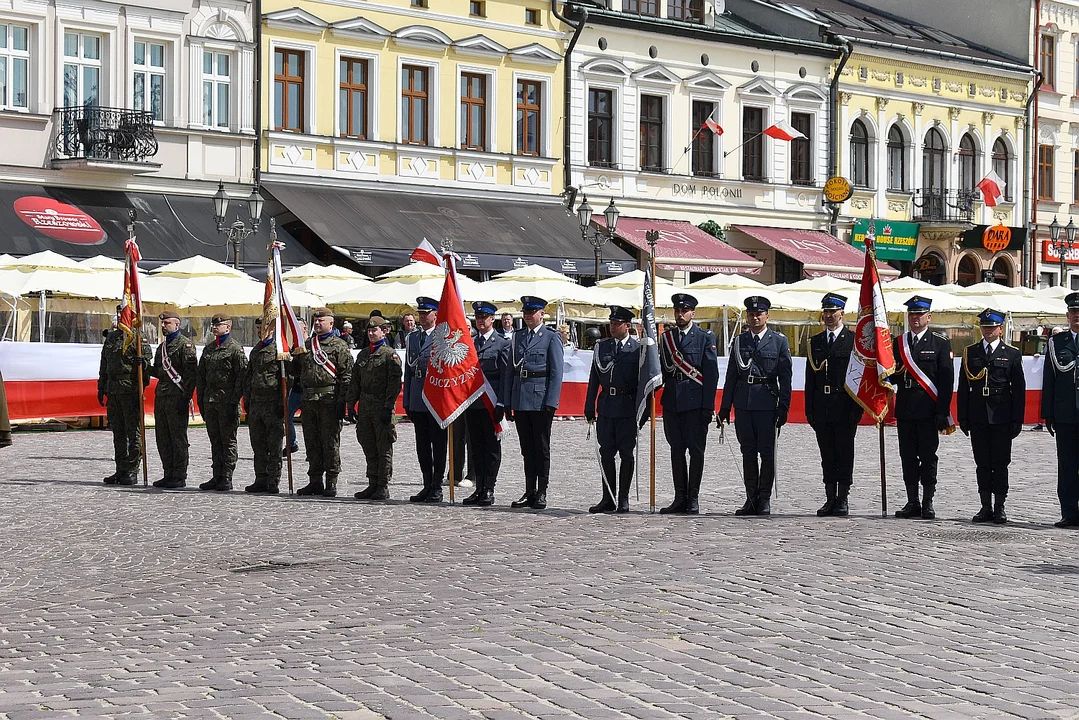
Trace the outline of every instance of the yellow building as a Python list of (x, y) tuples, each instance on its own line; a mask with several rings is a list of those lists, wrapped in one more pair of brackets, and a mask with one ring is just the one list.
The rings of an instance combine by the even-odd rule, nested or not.
[(383, 0), (356, 5), (305, 0), (263, 2), (262, 183), (280, 204), (279, 219), (314, 248), (343, 250), (367, 273), (400, 266), (423, 237), (435, 245), (449, 239), (464, 257), (464, 267), (488, 274), (540, 259), (549, 267), (573, 269), (591, 256), (576, 224), (559, 202), (564, 183), (562, 162), (565, 28), (541, 0)]

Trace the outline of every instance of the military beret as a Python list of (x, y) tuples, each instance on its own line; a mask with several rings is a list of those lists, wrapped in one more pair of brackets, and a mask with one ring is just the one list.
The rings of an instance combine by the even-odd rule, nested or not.
[(770, 310), (771, 304), (767, 297), (754, 295), (746, 297), (744, 301), (745, 308), (750, 312), (766, 312)]
[(847, 297), (834, 293), (829, 292), (822, 298), (821, 305), (823, 310), (834, 309), (844, 309)]
[(316, 319), (324, 317), (334, 317), (333, 311), (328, 308), (324, 307), (320, 307), (313, 310), (312, 315), (312, 319)]
[(213, 315), (211, 319), (211, 324), (220, 324), (232, 321), (231, 317), (227, 314), (223, 313), (218, 313)]
[(1065, 298), (1065, 302), (1068, 309), (1079, 309), (1079, 292), (1075, 292), (1068, 294)]
[(366, 327), (369, 328), (376, 327), (383, 328), (390, 324), (386, 319), (380, 315), (372, 314), (369, 319)]
[(437, 311), (439, 308), (439, 302), (433, 298), (421, 296), (417, 298), (417, 310), (422, 311)]
[(497, 312), (497, 307), (492, 303), (485, 301), (476, 301), (471, 304), (475, 314), (480, 315), (478, 314), (495, 315)]
[(694, 296), (684, 293), (677, 293), (672, 296), (672, 303), (675, 308), (693, 310), (697, 307), (698, 301)]
[(180, 317), (176, 311), (167, 310), (159, 314), (159, 320), (174, 319), (180, 319)]
[(1004, 320), (1004, 314), (998, 310), (990, 309), (986, 309), (978, 316), (980, 326), (999, 326), (1003, 324)]
[(546, 300), (535, 296), (522, 296), (521, 301), (523, 310), (530, 311), (540, 310), (546, 307), (548, 303)]
[(634, 317), (634, 313), (630, 310), (621, 306), (610, 306), (609, 321), (626, 322), (632, 321)]
[(916, 295), (913, 296), (904, 303), (908, 312), (917, 313), (928, 312), (931, 308), (931, 299)]

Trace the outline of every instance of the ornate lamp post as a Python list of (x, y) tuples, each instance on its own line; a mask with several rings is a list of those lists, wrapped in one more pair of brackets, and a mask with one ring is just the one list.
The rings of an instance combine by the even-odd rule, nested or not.
[(606, 227), (605, 231), (594, 230), (590, 227), (593, 209), (588, 203), (586, 196), (582, 195), (582, 201), (578, 207), (577, 212), (583, 239), (593, 247), (595, 256), (595, 270), (596, 283), (600, 278), (600, 265), (602, 248), (615, 234), (618, 218), (620, 213), (612, 198), (604, 212)]
[(256, 232), (259, 226), (264, 203), (264, 199), (258, 191), (258, 187), (253, 187), (247, 202), (251, 224), (249, 228), (246, 223), (238, 218), (231, 225), (226, 227), (226, 215), (229, 203), (229, 199), (223, 187), (223, 183), (219, 182), (218, 192), (213, 197), (214, 211), (218, 232), (226, 234), (229, 242), (233, 246), (234, 264), (235, 269), (240, 269), (240, 264), (242, 244), (245, 239)]
[(1070, 216), (1068, 225), (1062, 229), (1055, 215), (1053, 221), (1049, 226), (1051, 241), (1059, 254), (1060, 270), (1060, 287), (1067, 287), (1067, 275), (1066, 258), (1068, 253), (1074, 248), (1078, 227)]

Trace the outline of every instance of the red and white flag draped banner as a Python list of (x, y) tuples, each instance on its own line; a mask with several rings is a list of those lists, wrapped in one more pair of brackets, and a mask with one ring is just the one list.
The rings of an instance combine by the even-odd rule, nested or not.
[(794, 139), (803, 138), (807, 137), (803, 133), (797, 130), (788, 121), (782, 120), (763, 130), (763, 134), (777, 140), (789, 142)]
[(441, 256), (429, 242), (425, 237), (410, 256), (410, 260), (432, 264), (443, 268), (447, 267)]
[(142, 326), (142, 306), (138, 272), (138, 263), (142, 258), (137, 244), (133, 237), (125, 242), (125, 261), (123, 298), (119, 316), (117, 320), (118, 326), (125, 334), (123, 348), (125, 352), (137, 335)]
[(984, 204), (988, 207), (995, 207), (1004, 194), (1006, 186), (1005, 181), (996, 174), (995, 171), (992, 171), (976, 185), (977, 189), (982, 192)]
[(300, 324), (283, 288), (280, 253), (284, 246), (281, 242), (275, 241), (270, 244), (271, 253), (268, 265), (268, 271), (265, 289), (261, 329), (261, 339), (275, 338), (277, 360), (289, 360), (293, 353), (305, 353), (304, 336)]
[(865, 262), (859, 298), (859, 308), (854, 347), (848, 366), (845, 384), (847, 393), (880, 425), (886, 415), (889, 401), (895, 387), (885, 380), (896, 371), (891, 335), (874, 253), (875, 233), (871, 222), (865, 238)]

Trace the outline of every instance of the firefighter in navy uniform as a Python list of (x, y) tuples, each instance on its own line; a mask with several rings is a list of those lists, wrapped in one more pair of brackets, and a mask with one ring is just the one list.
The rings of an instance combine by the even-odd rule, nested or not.
[(957, 413), (960, 429), (971, 438), (981, 507), (971, 521), (975, 523), (993, 522), (1001, 525), (1007, 521), (1004, 505), (1009, 489), (1008, 478), (1012, 441), (1022, 431), (1026, 390), (1021, 351), (1002, 341), (1003, 312), (987, 309), (978, 316), (983, 340), (964, 349), (957, 394)]
[[(949, 338), (944, 334), (930, 331), (928, 326), (932, 318), (930, 299), (915, 295), (906, 302), (908, 331), (892, 340), (898, 354), (897, 372), (888, 379), (897, 385), (894, 414), (896, 421), (903, 476), (908, 502), (894, 514), (896, 518), (935, 519), (933, 501), (937, 479), (939, 433), (949, 434), (955, 430), (950, 423), (950, 404), (953, 392), (954, 372)], [(922, 487), (922, 497), (919, 502), (919, 483)]]
[(1058, 528), (1079, 527), (1079, 374), (1076, 370), (1076, 361), (1079, 356), (1079, 292), (1066, 295), (1068, 329), (1053, 335), (1049, 342), (1044, 361), (1041, 413), (1046, 429), (1056, 439), (1058, 484), (1057, 489), (1062, 519), (1054, 524)]
[(863, 413), (861, 406), (846, 392), (845, 383), (847, 368), (854, 345), (854, 334), (843, 326), (843, 316), (847, 297), (829, 292), (822, 299), (822, 318), (826, 330), (809, 338), (805, 384), (805, 410), (807, 419), (815, 433), (820, 454), (826, 498), (825, 504), (817, 511), (818, 516), (846, 516), (848, 512), (848, 497), (853, 477), (856, 432)]
[[(628, 334), (634, 314), (624, 307), (611, 306), (609, 316), (611, 337), (600, 342), (593, 348), (593, 362), (591, 366), (584, 407), (584, 417), (590, 423), (595, 422), (603, 476), (601, 502), (589, 508), (589, 513), (614, 512), (629, 513), (629, 491), (634, 472), (634, 451), (637, 440), (636, 413), (636, 397), (640, 372), (640, 342)], [(616, 486), (615, 458), (616, 454), (622, 459), (617, 475), (617, 504), (611, 494)]]
[[(495, 430), (495, 425), (485, 403), (477, 399), (465, 412), (468, 434), (468, 449), (475, 472), (476, 482), (474, 492), (462, 500), (463, 505), (491, 506), (494, 502), (494, 490), (501, 461), (501, 442)], [(482, 373), (496, 395), (495, 418), (500, 423), (505, 413), (505, 385), (510, 359), (510, 341), (494, 329), (494, 318), (498, 308), (490, 302), (472, 302), (477, 331), (473, 339)]]
[(403, 384), (404, 409), (414, 426), (415, 432), (417, 457), (423, 480), (423, 490), (409, 498), (411, 502), (425, 502), (438, 503), (443, 501), (442, 480), (446, 470), (448, 447), (448, 431), (441, 427), (424, 402), (423, 390), (432, 348), (431, 336), (437, 319), (438, 301), (429, 297), (418, 297), (417, 304), (420, 327), (408, 335)]
[(788, 341), (785, 336), (768, 328), (770, 301), (763, 296), (749, 296), (744, 302), (747, 313), (747, 327), (734, 341), (730, 353), (717, 425), (730, 422), (731, 408), (735, 410), (735, 428), (743, 459), (743, 476), (747, 500), (735, 515), (770, 515), (770, 501), (775, 479), (775, 445), (779, 430), (786, 423), (791, 400), (793, 365)]
[[(698, 301), (692, 295), (679, 293), (672, 296), (676, 323), (674, 327), (665, 331), (659, 343), (663, 380), (662, 404), (664, 433), (671, 450), (673, 483), (675, 496), (671, 505), (661, 509), (661, 513), (695, 514), (699, 512), (698, 496), (703, 473), (707, 431), (715, 410), (715, 397), (718, 385), (717, 341), (713, 333), (700, 327), (692, 321)], [(689, 455), (688, 467), (686, 458), (687, 450)]]

